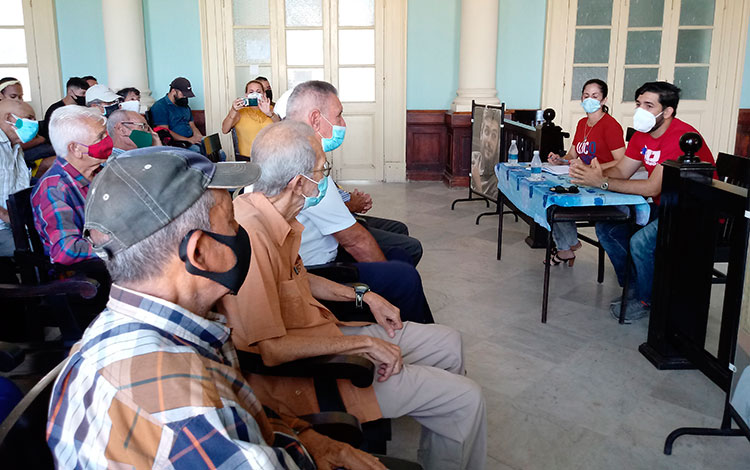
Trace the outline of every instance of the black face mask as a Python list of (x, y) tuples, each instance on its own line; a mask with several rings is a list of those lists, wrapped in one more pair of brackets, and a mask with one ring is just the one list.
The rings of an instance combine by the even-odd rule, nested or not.
[(85, 95), (83, 96), (74, 96), (75, 105), (76, 104), (80, 106), (85, 106), (86, 104)]
[(184, 97), (180, 98), (176, 98), (175, 100), (175, 104), (178, 106), (183, 107), (187, 107), (188, 105), (188, 98)]
[(236, 259), (236, 263), (230, 270), (223, 272), (212, 272), (202, 270), (192, 265), (187, 255), (187, 246), (189, 238), (196, 230), (192, 230), (186, 234), (181, 243), (179, 249), (179, 256), (185, 263), (186, 270), (191, 274), (204, 277), (220, 284), (228, 289), (232, 295), (236, 295), (244, 282), (249, 270), (251, 255), (251, 249), (248, 235), (244, 228), (240, 226), (236, 235), (232, 236), (218, 234), (207, 231), (202, 231), (207, 235), (230, 248)]
[(265, 91), (265, 94), (270, 101), (272, 101), (273, 97), (273, 94), (272, 89), (269, 89)]
[(115, 103), (115, 104), (108, 106), (105, 107), (105, 117), (109, 117), (112, 113), (120, 108), (120, 107), (119, 103)]

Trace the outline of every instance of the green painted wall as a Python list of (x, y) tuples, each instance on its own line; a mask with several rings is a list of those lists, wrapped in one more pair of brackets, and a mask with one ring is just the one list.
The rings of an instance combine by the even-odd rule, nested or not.
[(200, 30), (200, 18), (198, 0), (144, 0), (144, 17), (149, 83), (154, 98), (159, 99), (169, 91), (169, 85), (175, 77), (184, 76), (190, 80), (195, 97), (190, 99), (190, 106), (194, 109), (204, 109), (204, 94), (202, 68), (202, 52)]
[(749, 25), (745, 59), (744, 63), (743, 84), (741, 97), (740, 104), (740, 108), (750, 108), (750, 25)]
[[(149, 84), (153, 97), (157, 99), (167, 93), (171, 80), (178, 76), (184, 76), (191, 80), (196, 97), (190, 100), (192, 109), (204, 109), (204, 98), (198, 0), (143, 0)], [(107, 64), (102, 21), (102, 0), (55, 0), (63, 86), (70, 76), (94, 75), (102, 83), (107, 84)], [(47, 106), (52, 103), (43, 103)]]
[(408, 0), (407, 47), (407, 109), (448, 109), (456, 95), (458, 84), (459, 48), (461, 6), (460, 0)]
[[(407, 86), (407, 109), (448, 109), (453, 101), (458, 85), (458, 79), (461, 9), (461, 0), (409, 0), (408, 9)], [(540, 106), (546, 12), (546, 0), (499, 0), (498, 49), (496, 84), (500, 99), (510, 108), (536, 108)]]
[[(80, 76), (93, 75), (102, 83), (107, 83), (107, 72), (106, 57), (102, 19), (102, 0), (55, 0), (55, 4), (63, 88), (66, 81), (72, 76)], [(44, 103), (45, 107), (52, 103)]]
[(518, 109), (536, 109), (540, 107), (541, 101), (546, 15), (546, 0), (499, 0), (499, 10), (497, 76), (498, 99), (505, 102), (507, 108)]

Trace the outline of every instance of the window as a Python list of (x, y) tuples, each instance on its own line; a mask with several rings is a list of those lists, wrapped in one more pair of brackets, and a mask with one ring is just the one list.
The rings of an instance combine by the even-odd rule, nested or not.
[(738, 44), (744, 44), (750, 10), (750, 0), (569, 0), (569, 2), (547, 2), (547, 30), (542, 106), (556, 108), (559, 122), (566, 130), (572, 130), (584, 113), (580, 106), (581, 87), (586, 80), (596, 77), (605, 80), (609, 86), (608, 105), (611, 113), (624, 128), (628, 127), (634, 111), (634, 91), (645, 82), (661, 80), (673, 83), (682, 90), (678, 117), (696, 127), (704, 136), (714, 153), (732, 150), (736, 128), (736, 115), (722, 110), (738, 109), (741, 84), (736, 65), (743, 60)]
[(16, 77), (21, 83), (24, 90), (24, 101), (31, 101), (31, 90), (29, 72), (29, 66), (26, 45), (26, 39), (24, 25), (23, 0), (4, 0), (2, 8), (3, 13), (0, 17), (0, 44), (12, 46), (0, 48), (0, 78), (7, 77)]

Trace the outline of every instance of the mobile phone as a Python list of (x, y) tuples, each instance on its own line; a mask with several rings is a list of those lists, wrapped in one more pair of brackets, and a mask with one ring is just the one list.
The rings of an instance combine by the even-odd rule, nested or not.
[(246, 107), (251, 106), (258, 106), (258, 99), (256, 98), (245, 98), (243, 101), (243, 105)]

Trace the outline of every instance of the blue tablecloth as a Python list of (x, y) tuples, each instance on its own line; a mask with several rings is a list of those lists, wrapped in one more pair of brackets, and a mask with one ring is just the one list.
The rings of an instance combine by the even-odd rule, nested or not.
[[(498, 163), (494, 169), (498, 179), (498, 188), (507, 199), (541, 226), (549, 230), (550, 228), (547, 218), (547, 209), (551, 206), (555, 205), (563, 207), (600, 206), (631, 206), (635, 208), (636, 224), (645, 225), (649, 222), (650, 207), (642, 196), (619, 193), (588, 187), (579, 186), (579, 194), (559, 194), (552, 192), (550, 188), (561, 185), (567, 188), (571, 185), (569, 176), (558, 176), (542, 171), (543, 181), (529, 181), (530, 172), (528, 164), (519, 166), (510, 166), (505, 163)], [(622, 207), (623, 211), (630, 210), (626, 207)]]

